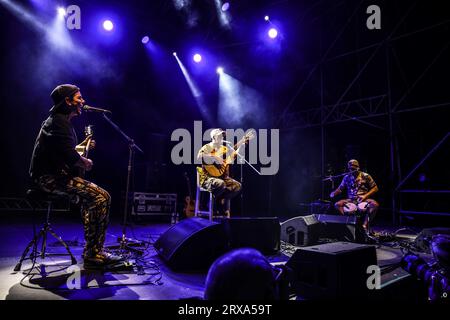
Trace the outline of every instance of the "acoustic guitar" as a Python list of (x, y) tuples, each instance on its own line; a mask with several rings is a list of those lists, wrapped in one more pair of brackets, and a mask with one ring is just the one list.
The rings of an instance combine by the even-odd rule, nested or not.
[[(87, 127), (86, 125), (84, 132), (85, 136), (85, 140), (76, 146), (75, 149), (81, 157), (82, 156), (88, 158), (89, 153), (91, 146), (91, 142), (93, 138), (93, 134), (92, 125), (88, 125)], [(79, 169), (78, 167), (78, 176), (82, 177), (82, 179), (85, 175), (85, 169), (80, 167)]]
[(191, 187), (190, 184), (190, 180), (187, 173), (185, 171), (184, 175), (186, 179), (188, 189), (188, 193), (189, 195), (185, 197), (185, 202), (183, 210), (183, 212), (186, 218), (189, 218), (194, 216), (195, 214), (195, 201), (192, 197)]
[(90, 148), (90, 146), (93, 136), (92, 124), (85, 127), (84, 135), (85, 133), (85, 140), (76, 146), (75, 148), (79, 155), (87, 158)]
[[(253, 130), (246, 133), (245, 136), (234, 145), (233, 150), (230, 155), (226, 156), (222, 164), (215, 163), (211, 164), (203, 164), (203, 168), (210, 176), (215, 177), (219, 177), (228, 175), (229, 169), (229, 165), (233, 162), (237, 155), (237, 149), (243, 144), (248, 142), (255, 137), (255, 133)], [(224, 159), (224, 153), (221, 151), (217, 151), (210, 154)]]

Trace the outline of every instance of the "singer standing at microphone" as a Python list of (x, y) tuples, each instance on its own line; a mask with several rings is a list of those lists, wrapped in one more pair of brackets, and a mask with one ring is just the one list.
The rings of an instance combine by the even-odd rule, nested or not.
[[(30, 175), (36, 186), (44, 191), (55, 194), (68, 195), (82, 200), (82, 217), (84, 226), (85, 244), (83, 255), (85, 269), (103, 267), (121, 260), (121, 258), (105, 252), (103, 248), (108, 221), (111, 198), (108, 192), (95, 184), (80, 177), (78, 168), (82, 168), (87, 171), (91, 170), (93, 164), (91, 160), (80, 155), (75, 148), (83, 144), (77, 145), (77, 137), (71, 121), (74, 117), (81, 115), (84, 101), (78, 87), (68, 84), (64, 84), (56, 87), (51, 94), (54, 105), (50, 110), (50, 116), (43, 122), (35, 143), (30, 166)], [(90, 147), (95, 146), (95, 141), (91, 140)]]
[(333, 198), (345, 191), (347, 191), (347, 198), (336, 202), (335, 205), (336, 209), (343, 215), (345, 205), (349, 203), (358, 203), (367, 202), (367, 212), (362, 226), (367, 230), (369, 221), (373, 221), (379, 206), (378, 202), (370, 198), (378, 191), (378, 187), (372, 177), (367, 173), (361, 171), (357, 160), (351, 159), (353, 160), (348, 161), (347, 166), (349, 173), (345, 175), (340, 185), (335, 191), (331, 192), (330, 197)]

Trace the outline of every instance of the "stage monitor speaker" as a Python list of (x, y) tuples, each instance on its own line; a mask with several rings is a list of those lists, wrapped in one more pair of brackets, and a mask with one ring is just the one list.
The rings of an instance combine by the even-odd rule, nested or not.
[(255, 218), (247, 217), (237, 217), (235, 218), (231, 218), (224, 221), (226, 232), (229, 238), (231, 248), (252, 247), (266, 254), (273, 254), (280, 250), (280, 225), (278, 217), (259, 217)]
[(300, 299), (321, 299), (364, 298), (368, 296), (367, 280), (371, 273), (367, 273), (368, 266), (377, 265), (376, 250), (374, 246), (344, 242), (335, 242), (302, 248), (298, 248), (286, 264), (288, 268), (291, 285)]
[(338, 241), (365, 242), (364, 233), (357, 217), (353, 215), (352, 216), (332, 215), (318, 214), (317, 219), (322, 223), (322, 231), (321, 238), (333, 239)]
[(296, 246), (307, 246), (316, 244), (320, 236), (321, 232), (321, 226), (320, 222), (315, 215), (311, 215), (307, 216), (301, 216), (295, 217), (285, 221), (281, 225), (281, 240)]
[(169, 228), (166, 232), (161, 235), (155, 243), (154, 246), (159, 255), (166, 261), (171, 268), (178, 271), (185, 270), (207, 270), (215, 259), (229, 250), (227, 237), (223, 225), (206, 219), (193, 217), (183, 220)]

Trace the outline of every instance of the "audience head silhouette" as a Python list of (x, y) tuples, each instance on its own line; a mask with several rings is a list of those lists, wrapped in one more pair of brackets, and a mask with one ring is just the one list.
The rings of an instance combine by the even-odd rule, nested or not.
[(277, 299), (276, 280), (276, 273), (274, 269), (268, 261), (259, 251), (249, 248), (243, 248), (234, 250), (218, 258), (210, 268), (207, 277), (204, 298), (207, 300), (264, 300)]

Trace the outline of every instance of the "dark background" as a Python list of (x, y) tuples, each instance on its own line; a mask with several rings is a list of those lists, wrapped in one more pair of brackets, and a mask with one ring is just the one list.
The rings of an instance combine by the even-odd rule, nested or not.
[[(171, 164), (171, 132), (178, 127), (193, 131), (193, 120), (203, 120), (203, 130), (225, 124), (226, 119), (218, 118), (218, 77), (214, 70), (221, 63), (230, 75), (259, 92), (266, 103), (255, 111), (268, 123), (255, 123), (252, 116), (236, 126), (242, 128), (280, 128), (280, 170), (276, 176), (258, 176), (248, 167), (244, 166), (244, 213), (240, 201), (233, 201), (234, 215), (255, 216), (295, 216), (307, 210), (299, 204), (322, 199), (329, 200), (330, 183), (321, 181), (326, 175), (343, 173), (349, 158), (358, 158), (363, 170), (371, 174), (381, 189), (376, 198), (383, 206), (379, 216), (392, 220), (392, 188), (449, 132), (450, 14), (442, 2), (418, 1), (230, 1), (231, 29), (225, 29), (219, 24), (214, 1), (190, 1), (189, 9), (177, 10), (172, 1), (90, 1), (76, 0), (63, 5), (77, 4), (81, 9), (82, 29), (69, 32), (75, 46), (71, 52), (52, 48), (43, 33), (0, 4), (1, 71), (0, 86), (2, 177), (0, 197), (24, 196), (28, 181), (27, 171), (35, 137), (51, 106), (50, 92), (59, 83), (73, 83), (79, 86), (88, 104), (113, 110), (112, 118), (145, 152), (135, 157), (133, 189), (142, 192), (178, 193), (180, 208), (188, 187), (183, 172), (188, 172), (193, 189), (195, 178), (194, 166)], [(100, 115), (86, 113), (73, 121), (81, 138), (84, 125), (93, 124), (98, 148), (91, 154), (95, 167), (88, 178), (111, 192), (113, 202), (112, 216), (120, 217), (128, 157), (127, 143)], [(322, 126), (315, 120), (300, 125), (280, 117), (286, 113), (312, 109), (344, 102), (383, 95), (379, 106), (384, 110), (396, 106), (390, 122), (387, 112), (371, 117), (351, 119), (348, 115), (340, 118), (330, 117)], [(449, 139), (405, 182), (404, 188), (449, 189)], [(403, 199), (402, 205), (412, 210), (449, 212), (447, 195), (434, 198), (429, 194), (422, 197), (416, 194)], [(207, 122), (200, 111), (173, 56), (175, 50), (202, 92), (212, 122)], [(36, 1), (15, 1), (42, 22), (52, 24), (57, 4), (41, 5)], [(366, 8), (373, 4), (381, 6), (382, 30), (368, 30)], [(262, 19), (268, 13), (281, 35), (273, 45), (262, 39), (268, 24)], [(99, 30), (98, 23), (104, 17), (110, 17), (115, 23), (114, 33), (108, 34)], [(191, 58), (194, 48), (201, 48), (206, 58), (204, 66), (194, 66)], [(148, 50), (140, 41), (145, 34), (151, 37), (155, 50)], [(428, 224), (447, 223), (443, 217), (437, 222), (429, 216), (415, 220)], [(394, 171), (391, 172), (391, 133), (394, 144)], [(240, 179), (239, 166), (234, 166), (234, 178)]]

